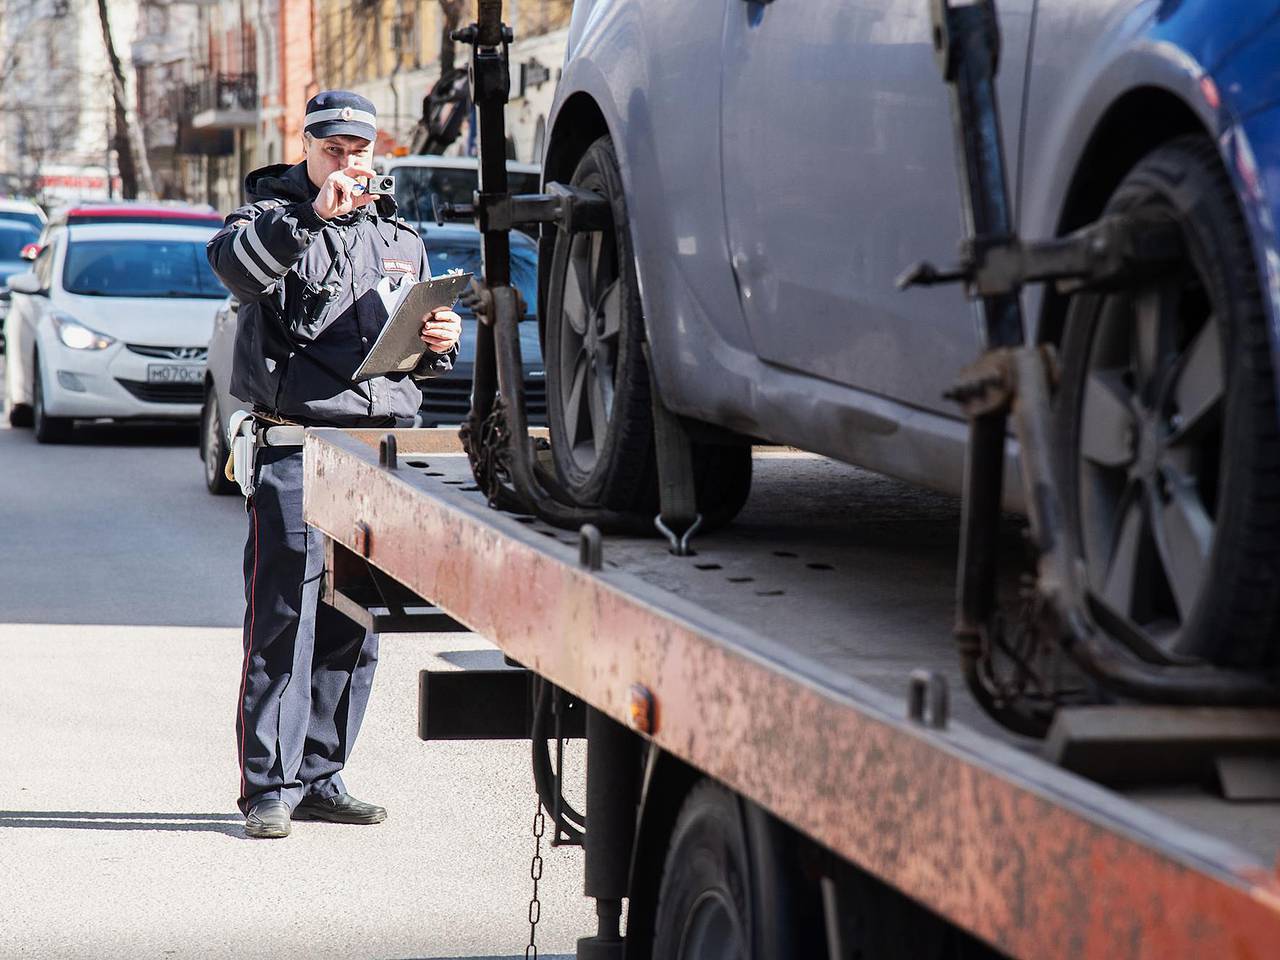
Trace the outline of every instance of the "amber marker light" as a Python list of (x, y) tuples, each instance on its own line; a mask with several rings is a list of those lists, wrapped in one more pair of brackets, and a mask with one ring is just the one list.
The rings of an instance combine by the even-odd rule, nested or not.
[(653, 695), (646, 687), (640, 684), (633, 684), (629, 691), (629, 714), (631, 727), (637, 731), (646, 735), (652, 735), (656, 730), (656, 707)]

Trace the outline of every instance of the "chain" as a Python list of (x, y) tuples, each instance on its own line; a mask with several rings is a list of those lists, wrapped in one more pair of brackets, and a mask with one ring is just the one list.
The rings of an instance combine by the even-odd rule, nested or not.
[(530, 874), (532, 881), (532, 896), (529, 904), (528, 917), (530, 925), (530, 939), (524, 955), (527, 960), (537, 960), (539, 955), (536, 943), (536, 928), (540, 918), (540, 901), (538, 895), (538, 886), (543, 870), (543, 858), (541, 854), (541, 840), (545, 832), (545, 816), (539, 799), (533, 824), (533, 834), (535, 841), (534, 853), (531, 863)]

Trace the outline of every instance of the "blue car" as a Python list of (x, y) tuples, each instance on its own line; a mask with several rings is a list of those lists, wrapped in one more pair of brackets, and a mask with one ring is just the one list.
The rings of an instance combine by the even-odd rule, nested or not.
[[(975, 321), (952, 288), (899, 294), (893, 280), (913, 260), (951, 261), (963, 229), (947, 89), (935, 64), (927, 0), (710, 0), (578, 0), (544, 157), (544, 180), (577, 184), (608, 196), (614, 211), (613, 230), (546, 237), (540, 262), (549, 421), (559, 479), (579, 502), (627, 510), (656, 500), (646, 341), (661, 399), (674, 412), (729, 434), (790, 444), (955, 494), (960, 491), (968, 426), (944, 391), (980, 350)], [(1029, 240), (1058, 236), (1116, 211), (1146, 211), (1179, 224), (1187, 251), (1178, 277), (1075, 298), (1028, 290), (1029, 336), (1057, 346), (1061, 367), (1055, 443), (1069, 530), (1096, 597), (1163, 654), (1255, 669), (1273, 669), (1280, 656), (1280, 419), (1274, 374), (1280, 349), (1280, 5), (1272, 0), (1000, 0), (1001, 56), (998, 84), (1017, 230)], [(698, 444), (701, 511), (732, 515), (749, 490), (750, 459), (742, 446)], [(1008, 506), (1017, 509), (1022, 491), (1009, 459)]]
[(13, 219), (0, 218), (0, 353), (5, 350), (5, 342), (4, 322), (10, 307), (11, 298), (7, 283), (9, 277), (25, 272), (30, 269), (30, 265), (21, 255), (23, 248), (35, 242), (40, 232), (39, 226), (30, 223), (23, 219)]

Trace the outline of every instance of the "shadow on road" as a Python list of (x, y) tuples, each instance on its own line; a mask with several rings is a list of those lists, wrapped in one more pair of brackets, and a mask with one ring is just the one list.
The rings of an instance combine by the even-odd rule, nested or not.
[(37, 829), (80, 829), (84, 830), (214, 832), (244, 840), (243, 817), (231, 814), (206, 814), (64, 811), (32, 811), (0, 810), (0, 828)]
[(165, 447), (196, 446), (199, 437), (198, 425), (194, 423), (94, 423), (79, 424), (74, 428), (69, 445), (129, 447)]

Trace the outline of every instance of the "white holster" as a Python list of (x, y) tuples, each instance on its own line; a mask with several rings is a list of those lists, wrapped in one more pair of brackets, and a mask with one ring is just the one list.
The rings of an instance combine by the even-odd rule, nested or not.
[(254, 491), (254, 466), (256, 439), (255, 418), (250, 412), (240, 410), (231, 415), (228, 425), (228, 443), (231, 456), (233, 478), (246, 498), (251, 497)]

